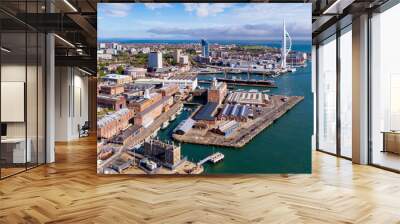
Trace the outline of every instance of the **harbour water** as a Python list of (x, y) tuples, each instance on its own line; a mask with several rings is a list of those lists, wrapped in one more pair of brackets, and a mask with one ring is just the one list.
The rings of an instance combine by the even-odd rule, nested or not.
[[(253, 140), (241, 149), (217, 147), (191, 144), (182, 144), (182, 155), (187, 156), (189, 160), (197, 162), (215, 152), (221, 152), (226, 156), (222, 162), (215, 164), (204, 163), (205, 170), (204, 174), (219, 174), (264, 173), (311, 173), (311, 139), (313, 124), (313, 97), (311, 91), (311, 62), (308, 62), (307, 67), (301, 68), (297, 68), (297, 72), (284, 74), (273, 79), (279, 88), (271, 88), (269, 94), (295, 95), (304, 96), (304, 100), (298, 104), (293, 108), (254, 138)], [(167, 128), (159, 131), (157, 136), (161, 139), (166, 140), (172, 140), (171, 136), (173, 130), (180, 122), (188, 117), (192, 111), (184, 110), (177, 118), (169, 124)], [(199, 76), (199, 79), (209, 79), (215, 76), (223, 77), (223, 74), (210, 74)], [(253, 89), (264, 90), (268, 88), (260, 87), (234, 87), (237, 89)], [(234, 76), (245, 79), (248, 75), (228, 74), (228, 78)], [(250, 79), (262, 79), (262, 76), (256, 75), (251, 75)]]

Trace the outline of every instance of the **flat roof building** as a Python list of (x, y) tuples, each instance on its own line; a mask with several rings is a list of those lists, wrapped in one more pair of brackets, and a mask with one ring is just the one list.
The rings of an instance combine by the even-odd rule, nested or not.
[(264, 106), (269, 102), (269, 96), (260, 92), (244, 91), (234, 91), (229, 94), (226, 99), (226, 102), (236, 104), (236, 103), (241, 104), (257, 105)]
[(131, 83), (132, 81), (132, 77), (128, 75), (112, 74), (108, 74), (101, 78), (102, 80), (103, 81), (112, 83), (117, 84), (122, 84)]

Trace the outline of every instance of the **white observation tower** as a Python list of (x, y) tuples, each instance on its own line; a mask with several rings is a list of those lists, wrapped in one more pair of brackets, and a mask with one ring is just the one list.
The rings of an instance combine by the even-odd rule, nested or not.
[(281, 68), (286, 68), (286, 60), (287, 56), (291, 50), (292, 45), (292, 41), (290, 36), (286, 29), (285, 19), (283, 22), (283, 37), (282, 41), (281, 56)]

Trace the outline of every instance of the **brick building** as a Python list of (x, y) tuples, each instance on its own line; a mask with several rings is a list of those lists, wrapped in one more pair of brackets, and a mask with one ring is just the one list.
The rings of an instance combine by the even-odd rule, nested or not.
[(215, 79), (214, 79), (209, 90), (208, 91), (207, 102), (212, 103), (210, 102), (221, 104), (225, 97), (227, 93), (227, 84), (224, 82), (219, 82)]
[(122, 130), (128, 127), (129, 123), (129, 121), (134, 115), (133, 111), (126, 108), (124, 108), (110, 115), (105, 115), (104, 117), (97, 121), (97, 137), (99, 138), (103, 138), (108, 139), (119, 133)]
[(178, 91), (179, 93), (179, 86), (175, 84), (173, 84), (171, 85), (165, 86), (157, 90), (157, 92), (159, 92), (163, 97), (167, 96), (171, 96), (177, 93)]
[(113, 110), (118, 111), (121, 109), (126, 108), (126, 101), (124, 97), (122, 96), (116, 96), (102, 95), (98, 95), (97, 98), (97, 104), (99, 108), (105, 108)]
[(181, 160), (181, 147), (173, 144), (168, 144), (158, 140), (151, 140), (144, 143), (144, 155), (151, 158), (153, 160), (163, 163), (163, 165), (171, 169), (178, 165)]
[(124, 91), (124, 87), (121, 85), (101, 85), (99, 88), (99, 94), (111, 95), (116, 96), (114, 95), (122, 94)]

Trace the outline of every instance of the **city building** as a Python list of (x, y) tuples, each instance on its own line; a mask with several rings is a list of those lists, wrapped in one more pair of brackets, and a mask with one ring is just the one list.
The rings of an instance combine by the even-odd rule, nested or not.
[(186, 133), (193, 128), (193, 127), (196, 122), (196, 121), (191, 118), (189, 118), (184, 120), (174, 129), (173, 133), (175, 133), (181, 135), (185, 134)]
[(218, 116), (219, 119), (222, 120), (234, 120), (244, 122), (246, 122), (249, 117), (251, 111), (250, 107), (246, 105), (234, 104), (225, 104), (222, 110)]
[(111, 168), (119, 173), (122, 173), (122, 171), (130, 167), (132, 162), (131, 160), (126, 160), (122, 158), (119, 158), (113, 162), (110, 168)]
[(226, 98), (226, 102), (228, 103), (248, 105), (253, 105), (266, 106), (269, 102), (270, 100), (268, 95), (257, 91), (231, 91)]
[(100, 85), (99, 88), (99, 94), (110, 95), (114, 95), (112, 96), (118, 95), (124, 93), (124, 87), (123, 85), (119, 85), (113, 84), (115, 85), (110, 85), (104, 84), (106, 85)]
[(112, 54), (106, 53), (98, 53), (97, 56), (98, 59), (107, 60), (111, 60), (112, 58)]
[(207, 125), (214, 125), (216, 120), (216, 115), (219, 103), (215, 102), (210, 102), (200, 108), (193, 117), (194, 120), (202, 122)]
[(235, 130), (239, 127), (239, 123), (237, 121), (233, 120), (229, 121), (226, 121), (218, 125), (217, 128), (213, 129), (213, 130), (215, 133), (223, 135), (224, 137), (228, 137), (235, 132)]
[(108, 115), (106, 115), (101, 118), (97, 121), (97, 138), (103, 138), (108, 139), (119, 133), (119, 132), (128, 127), (129, 123), (129, 121), (133, 116), (134, 115), (133, 111), (127, 108), (124, 108), (120, 110)]
[(152, 124), (156, 118), (160, 116), (163, 113), (168, 111), (170, 106), (173, 104), (173, 99), (170, 95), (169, 97), (165, 97), (160, 100), (153, 103), (148, 107), (147, 107), (143, 110), (137, 113), (135, 113), (134, 122), (135, 125), (142, 126), (146, 128)]
[(121, 109), (126, 108), (126, 101), (124, 97), (122, 96), (116, 95), (118, 96), (106, 95), (98, 95), (97, 98), (97, 104), (98, 108), (108, 109), (110, 110), (117, 111)]
[(181, 91), (188, 90), (192, 90), (196, 89), (198, 85), (198, 81), (196, 76), (190, 75), (177, 75), (169, 78), (162, 78), (164, 79), (159, 78), (143, 79), (139, 79), (135, 80), (135, 83), (142, 84), (146, 84), (161, 85), (165, 86), (166, 85), (178, 85), (180, 90)]
[(179, 63), (183, 65), (188, 65), (189, 63), (189, 56), (185, 55), (183, 55), (179, 57)]
[(108, 74), (101, 78), (103, 82), (108, 82), (114, 84), (122, 84), (131, 83), (132, 81), (132, 77), (128, 75), (112, 74)]
[(224, 82), (219, 82), (214, 78), (210, 87), (208, 90), (207, 95), (207, 102), (214, 102), (220, 104), (222, 103), (226, 95), (228, 90), (227, 88), (227, 84)]
[(134, 67), (127, 67), (124, 72), (125, 75), (128, 75), (132, 77), (132, 79), (145, 78), (147, 71), (147, 69)]
[(157, 140), (151, 139), (150, 141), (146, 141), (144, 144), (144, 156), (150, 158), (155, 161), (162, 163), (162, 165), (171, 169), (173, 169), (177, 166), (178, 166), (181, 161), (181, 147), (176, 145), (172, 144), (165, 143), (159, 140)]
[(109, 139), (113, 144), (124, 145), (136, 145), (140, 143), (136, 141), (135, 142), (135, 137), (141, 132), (143, 131), (143, 127), (138, 125), (130, 125), (130, 126), (122, 130), (114, 136), (111, 140)]
[(174, 62), (179, 63), (180, 63), (181, 54), (182, 50), (180, 49), (176, 49), (173, 54), (173, 56)]
[(128, 100), (128, 108), (133, 109), (135, 112), (136, 113), (142, 112), (149, 107), (154, 104), (158, 102), (163, 98), (162, 94), (154, 92), (152, 93), (151, 94), (149, 90), (145, 90), (145, 92), (144, 96), (133, 97), (133, 98)]
[(179, 93), (179, 86), (175, 84), (170, 84), (172, 85), (167, 85), (159, 89), (157, 89), (157, 92), (162, 93), (160, 94), (164, 97), (169, 96), (171, 96), (177, 93), (178, 91)]
[(202, 53), (202, 57), (204, 58), (208, 58), (210, 56), (209, 49), (209, 43), (204, 39), (201, 40)]
[(162, 52), (150, 52), (148, 58), (148, 67), (154, 69), (161, 68), (163, 67), (163, 63)]

